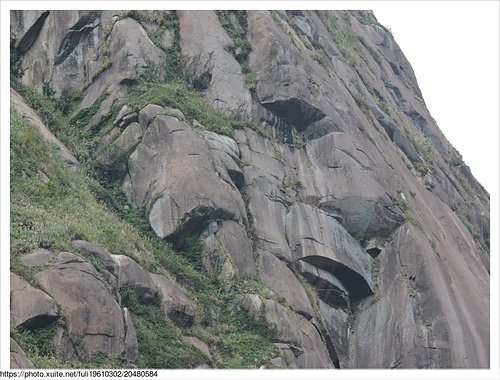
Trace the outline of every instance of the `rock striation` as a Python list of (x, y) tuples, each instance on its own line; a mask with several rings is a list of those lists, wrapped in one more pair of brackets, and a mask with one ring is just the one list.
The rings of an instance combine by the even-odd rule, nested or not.
[[(269, 297), (252, 292), (239, 295), (238, 306), (275, 332), (273, 343), (278, 353), (267, 366), (285, 368), (489, 368), (489, 196), (442, 133), (427, 109), (411, 67), (389, 31), (368, 11), (162, 11), (156, 19), (151, 12), (106, 11), (14, 11), (11, 26), (12, 60), (24, 84), (41, 92), (48, 85), (57, 99), (79, 88), (83, 93), (76, 110), (87, 110), (104, 93), (104, 99), (83, 129), (90, 131), (112, 115), (110, 128), (100, 136), (99, 146), (113, 144), (126, 154), (117, 178), (130, 207), (143, 210), (153, 233), (183, 253), (194, 236), (202, 247), (201, 270), (223, 289), (231, 289), (237, 281), (253, 277), (269, 289)], [(11, 322), (15, 328), (32, 330), (58, 319), (64, 321), (53, 344), (66, 359), (77, 356), (87, 361), (101, 353), (133, 363), (141, 354), (133, 319), (119, 296), (128, 289), (145, 305), (159, 300), (163, 314), (183, 331), (182, 340), (215, 364), (219, 359), (216, 347), (190, 334), (210, 327), (198, 321), (198, 299), (192, 299), (164, 270), (154, 273), (125, 252), (112, 253), (88, 241), (75, 240), (73, 252), (38, 250), (24, 255), (23, 262), (35, 272), (33, 284), (15, 274), (11, 274)], [(183, 78), (202, 95), (207, 103), (240, 126), (225, 136), (172, 104), (159, 100), (138, 108), (127, 96), (128, 87), (140, 82), (167, 82), (174, 55)], [(67, 163), (78, 168), (78, 161), (50, 131), (16, 91), (11, 91), (11, 108), (38, 126), (45, 138), (56, 143)], [(30, 360), (15, 343), (11, 349), (11, 366), (30, 368)], [(100, 165), (111, 167), (113, 162), (97, 148), (94, 158)]]

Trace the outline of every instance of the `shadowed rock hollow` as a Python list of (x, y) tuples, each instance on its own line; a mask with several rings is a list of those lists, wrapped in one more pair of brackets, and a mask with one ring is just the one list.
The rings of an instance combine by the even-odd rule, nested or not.
[[(11, 325), (16, 333), (11, 341), (12, 367), (48, 366), (33, 348), (42, 332), (48, 332), (51, 359), (98, 366), (322, 368), (489, 368), (489, 196), (441, 132), (426, 107), (412, 69), (390, 32), (368, 11), (13, 11), (11, 21), (11, 56), (12, 68), (11, 113), (34, 125), (34, 131), (57, 148), (48, 148), (62, 163), (56, 168), (26, 158), (26, 151), (10, 157), (19, 169), (18, 180), (35, 187), (57, 186), (61, 173), (70, 173), (63, 187), (74, 189), (88, 186), (95, 208), (95, 224), (60, 227), (55, 221), (62, 211), (43, 198), (62, 190), (34, 191), (30, 196), (12, 189), (16, 224), (11, 279)], [(163, 333), (155, 341), (158, 352), (175, 346), (174, 359), (159, 359), (146, 347), (161, 324)], [(102, 214), (111, 215), (112, 225), (99, 223)], [(45, 238), (38, 240), (30, 234), (39, 229)]]

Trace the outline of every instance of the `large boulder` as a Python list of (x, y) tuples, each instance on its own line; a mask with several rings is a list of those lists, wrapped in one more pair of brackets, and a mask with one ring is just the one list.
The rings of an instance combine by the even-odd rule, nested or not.
[(178, 325), (182, 327), (188, 327), (194, 324), (195, 318), (195, 311), (193, 303), (187, 298), (183, 292), (173, 281), (162, 275), (156, 274), (151, 274), (151, 279), (156, 286), (161, 297), (161, 306), (164, 314)]
[(220, 135), (206, 130), (203, 134), (207, 142), (216, 172), (226, 181), (234, 184), (236, 187), (241, 188), (244, 183), (244, 178), (243, 173), (239, 166), (240, 162), (240, 152), (238, 146), (234, 140), (227, 136)]
[(95, 268), (80, 257), (68, 252), (61, 252), (58, 256), (58, 262), (54, 265), (37, 273), (35, 277), (42, 287), (59, 305), (61, 315), (65, 320), (68, 334), (74, 348), (81, 357), (87, 361), (99, 353), (104, 353), (112, 357), (120, 357), (124, 349), (124, 323), (121, 309), (111, 293), (111, 288)]
[(267, 285), (278, 294), (283, 297), (293, 310), (309, 319), (314, 316), (314, 312), (307, 295), (303, 287), (291, 270), (287, 266), (285, 263), (272, 254), (266, 251), (261, 251), (259, 255), (258, 264), (258, 268), (259, 276), (263, 283)]
[(243, 226), (233, 221), (224, 221), (220, 222), (212, 222), (207, 229), (202, 235), (204, 246), (204, 251), (203, 262), (208, 273), (215, 278), (222, 282), (230, 280), (235, 276), (255, 276), (257, 273), (253, 255), (253, 250), (250, 244), (245, 230)]
[(245, 295), (242, 301), (242, 305), (248, 309), (251, 315), (256, 317), (263, 316), (271, 328), (275, 331), (278, 347), (282, 350), (288, 365), (297, 368), (334, 368), (328, 352), (320, 334), (314, 325), (302, 316), (297, 314), (273, 300), (263, 299), (256, 295)]
[(359, 244), (333, 217), (321, 210), (302, 203), (296, 203), (290, 207), (287, 217), (287, 237), (295, 256), (296, 260), (302, 260), (319, 268), (331, 273), (340, 280), (347, 289), (352, 297), (359, 298), (373, 294), (371, 275), (372, 258)]
[[(239, 63), (230, 52), (234, 47), (234, 43), (220, 24), (217, 16), (214, 11), (178, 11), (181, 47), (182, 53), (186, 60), (187, 72), (194, 77), (199, 77), (203, 75), (210, 79), (208, 86), (204, 91), (204, 95), (208, 102), (217, 108), (232, 111), (244, 111), (249, 108), (252, 100), (249, 90), (245, 88), (245, 79)], [(199, 23), (202, 18), (203, 22)]]
[(187, 235), (200, 234), (211, 220), (234, 220), (240, 223), (246, 223), (246, 212), (241, 196), (234, 186), (221, 180), (218, 176), (210, 159), (210, 153), (205, 140), (193, 131), (189, 125), (171, 116), (158, 115), (146, 130), (142, 140), (130, 157), (128, 167), (129, 175), (125, 181), (124, 188), (130, 201), (139, 206), (145, 201), (150, 202), (149, 221), (156, 234), (162, 238), (168, 238), (181, 245)]
[(22, 327), (28, 329), (34, 329), (42, 327), (55, 320), (59, 317), (57, 306), (53, 298), (40, 290), (35, 288), (19, 276), (11, 272), (10, 277), (10, 303), (11, 307), (10, 316), (10, 320), (11, 326), (18, 327)]
[(150, 277), (150, 273), (143, 269), (136, 261), (129, 257), (124, 255), (111, 255), (111, 258), (114, 262), (116, 266), (115, 275), (117, 279), (118, 288), (129, 288), (133, 290), (141, 303), (148, 303), (154, 300), (157, 290), (155, 285)]

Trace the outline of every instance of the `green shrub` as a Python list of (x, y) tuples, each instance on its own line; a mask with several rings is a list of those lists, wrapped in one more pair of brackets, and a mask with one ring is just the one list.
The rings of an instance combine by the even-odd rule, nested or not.
[(196, 119), (208, 129), (217, 133), (232, 136), (234, 127), (238, 125), (235, 120), (216, 110), (205, 102), (201, 95), (195, 92), (189, 90), (185, 84), (181, 82), (164, 83), (162, 84), (142, 81), (130, 87), (127, 102), (138, 111), (148, 104), (157, 104), (163, 106), (180, 109), (189, 120)]
[(353, 33), (339, 26), (334, 15), (329, 11), (319, 10), (317, 13), (319, 17), (332, 36), (339, 50), (347, 63), (352, 67), (356, 65), (358, 57), (362, 51), (362, 46), (357, 36)]
[(245, 75), (245, 86), (246, 88), (251, 90), (255, 90), (257, 86), (257, 76), (253, 73), (248, 73), (246, 74)]
[(317, 61), (320, 65), (324, 66), (324, 61), (323, 57), (321, 53), (317, 51), (315, 51), (310, 54), (310, 55), (313, 60)]
[[(252, 48), (250, 43), (246, 36), (248, 32), (247, 11), (237, 11), (223, 10), (221, 11), (216, 11), (220, 23), (234, 43), (234, 54), (235, 58), (240, 64), (244, 73), (249, 72), (248, 62), (247, 60)], [(230, 14), (234, 14), (242, 31), (238, 31), (231, 21), (230, 18)]]
[(78, 113), (69, 120), (68, 124), (72, 127), (82, 128), (86, 126), (99, 109), (102, 103), (106, 98), (110, 94), (107, 92), (103, 92), (99, 98), (95, 100), (91, 107), (81, 109)]

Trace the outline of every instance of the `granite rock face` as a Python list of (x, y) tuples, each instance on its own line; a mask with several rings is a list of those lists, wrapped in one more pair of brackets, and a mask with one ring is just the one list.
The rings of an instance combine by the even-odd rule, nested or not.
[[(12, 63), (22, 71), (21, 82), (40, 91), (48, 85), (58, 98), (78, 87), (84, 91), (78, 110), (90, 107), (105, 91), (106, 98), (85, 128), (89, 131), (114, 108), (119, 114), (101, 143), (114, 143), (128, 154), (120, 184), (130, 207), (143, 208), (152, 231), (182, 252), (190, 238), (200, 238), (202, 271), (225, 290), (248, 276), (261, 282), (270, 296), (249, 293), (239, 296), (239, 306), (272, 328), (279, 356), (270, 359), (270, 366), (284, 368), (489, 368), (489, 196), (441, 132), (426, 107), (412, 69), (391, 34), (369, 11), (265, 11), (229, 12), (227, 19), (215, 11), (180, 11), (161, 14), (178, 28), (157, 26), (119, 11), (14, 11), (11, 26)], [(129, 288), (144, 305), (159, 299), (163, 313), (180, 328), (198, 327), (197, 304), (165, 273), (153, 273), (125, 253), (113, 254), (87, 241), (74, 241), (82, 256), (66, 252), (55, 254), (40, 251), (23, 256), (23, 262), (37, 270), (38, 290), (13, 274), (14, 326), (24, 326), (38, 316), (63, 317), (67, 325), (59, 334), (58, 346), (69, 357), (75, 352), (86, 360), (100, 352), (134, 361), (141, 353), (132, 319), (115, 294)], [(169, 104), (149, 104), (138, 110), (127, 104), (126, 87), (139, 80), (168, 81), (164, 68), (176, 47), (182, 72), (210, 105), (241, 123), (231, 136), (221, 136)], [(15, 91), (11, 91), (12, 108), (37, 124), (44, 137), (58, 145), (65, 160), (75, 167), (78, 163)], [(184, 335), (182, 339), (213, 359), (210, 342)], [(36, 303), (30, 310), (19, 307), (21, 292), (31, 292)], [(31, 365), (19, 350), (10, 352), (21, 366)]]

